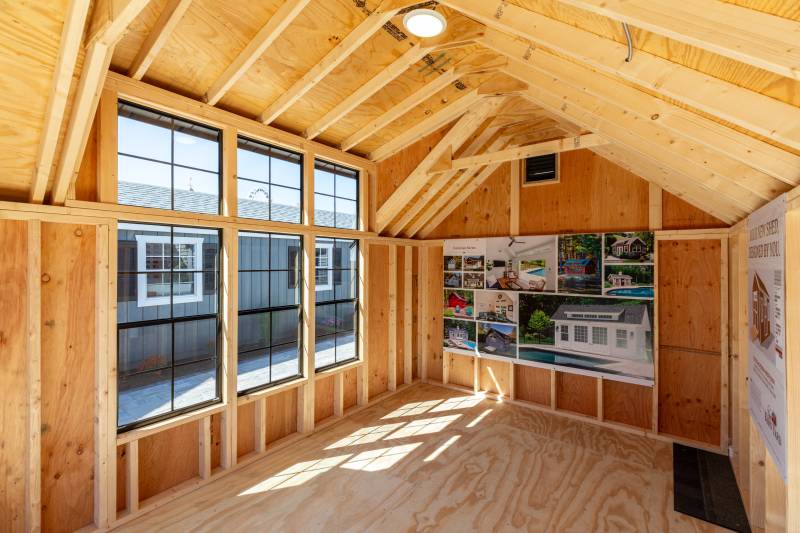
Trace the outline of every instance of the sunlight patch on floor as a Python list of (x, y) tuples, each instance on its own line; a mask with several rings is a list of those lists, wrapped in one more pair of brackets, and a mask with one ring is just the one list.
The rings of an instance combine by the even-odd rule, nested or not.
[(298, 486), (324, 473), (329, 471), (350, 458), (353, 454), (346, 454), (335, 456), (314, 460), (297, 463), (265, 480), (258, 483), (238, 494), (238, 496), (243, 496), (256, 494), (285, 488)]
[(494, 410), (492, 409), (487, 409), (479, 415), (465, 427), (470, 428), (477, 426), (475, 425), (477, 425)]
[(469, 409), (479, 404), (485, 399), (480, 395), (472, 395), (468, 396), (458, 397), (448, 399), (429, 411), (432, 413), (463, 409)]
[(461, 417), (461, 414), (455, 414), (438, 417), (411, 421), (401, 428), (386, 437), (387, 440), (410, 437), (417, 435), (426, 435), (440, 432), (453, 422)]
[(382, 417), (382, 419), (388, 419), (409, 416), (414, 416), (426, 413), (428, 411), (442, 402), (442, 400), (429, 400), (431, 401), (415, 402), (406, 404)]
[(325, 449), (327, 450), (350, 446), (359, 445), (377, 442), (390, 433), (404, 426), (403, 422), (388, 424), (362, 428), (332, 444), (328, 445)]
[(458, 435), (455, 435), (451, 437), (424, 459), (424, 462), (429, 462), (434, 461), (438, 457), (458, 440), (462, 436)]
[(361, 452), (345, 463), (341, 465), (341, 468), (355, 470), (370, 472), (385, 470), (393, 466), (423, 443), (419, 442)]

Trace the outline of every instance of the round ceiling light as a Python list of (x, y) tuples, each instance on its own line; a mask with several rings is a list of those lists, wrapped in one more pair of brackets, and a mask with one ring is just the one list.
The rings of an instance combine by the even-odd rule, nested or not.
[(418, 37), (425, 38), (434, 37), (442, 33), (445, 29), (447, 24), (445, 18), (439, 13), (430, 9), (419, 8), (411, 11), (405, 15), (403, 20), (405, 28), (412, 34)]

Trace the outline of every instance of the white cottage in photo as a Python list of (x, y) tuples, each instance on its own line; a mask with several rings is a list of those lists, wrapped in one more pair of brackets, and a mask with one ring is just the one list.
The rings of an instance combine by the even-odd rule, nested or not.
[(645, 360), (647, 356), (648, 333), (652, 330), (647, 305), (569, 305), (565, 304), (560, 306), (551, 318), (555, 325), (555, 348), (579, 352), (610, 356), (630, 360)]

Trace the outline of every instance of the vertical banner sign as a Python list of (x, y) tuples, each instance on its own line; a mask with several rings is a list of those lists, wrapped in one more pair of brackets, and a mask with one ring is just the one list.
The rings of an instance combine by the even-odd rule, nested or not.
[(748, 254), (749, 326), (748, 330), (749, 350), (749, 406), (751, 414), (784, 480), (787, 480), (786, 449), (786, 419), (787, 415), (786, 390), (785, 316), (784, 312), (785, 284), (784, 268), (786, 195), (784, 194), (750, 215), (748, 222)]

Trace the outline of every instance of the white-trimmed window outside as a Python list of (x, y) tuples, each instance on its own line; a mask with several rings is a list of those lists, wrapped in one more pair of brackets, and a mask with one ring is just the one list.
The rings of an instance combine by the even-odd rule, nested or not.
[(575, 342), (586, 343), (588, 342), (588, 326), (575, 325), (574, 328), (574, 338)]
[(624, 349), (628, 347), (627, 334), (627, 330), (623, 329), (616, 329), (616, 347)]
[(332, 279), (333, 243), (318, 243), (316, 247), (315, 258), (316, 273), (315, 282), (315, 291), (331, 291), (333, 288)]
[[(173, 237), (171, 242), (169, 236), (149, 235), (137, 235), (137, 267), (140, 272), (137, 277), (137, 304), (141, 307), (170, 304), (170, 297), (175, 304), (197, 302), (203, 299), (203, 271), (202, 238), (180, 237)], [(174, 254), (169, 253), (171, 244), (174, 248)], [(175, 265), (170, 264), (174, 256)]]
[(592, 327), (592, 344), (605, 346), (608, 342), (607, 328), (603, 327)]

